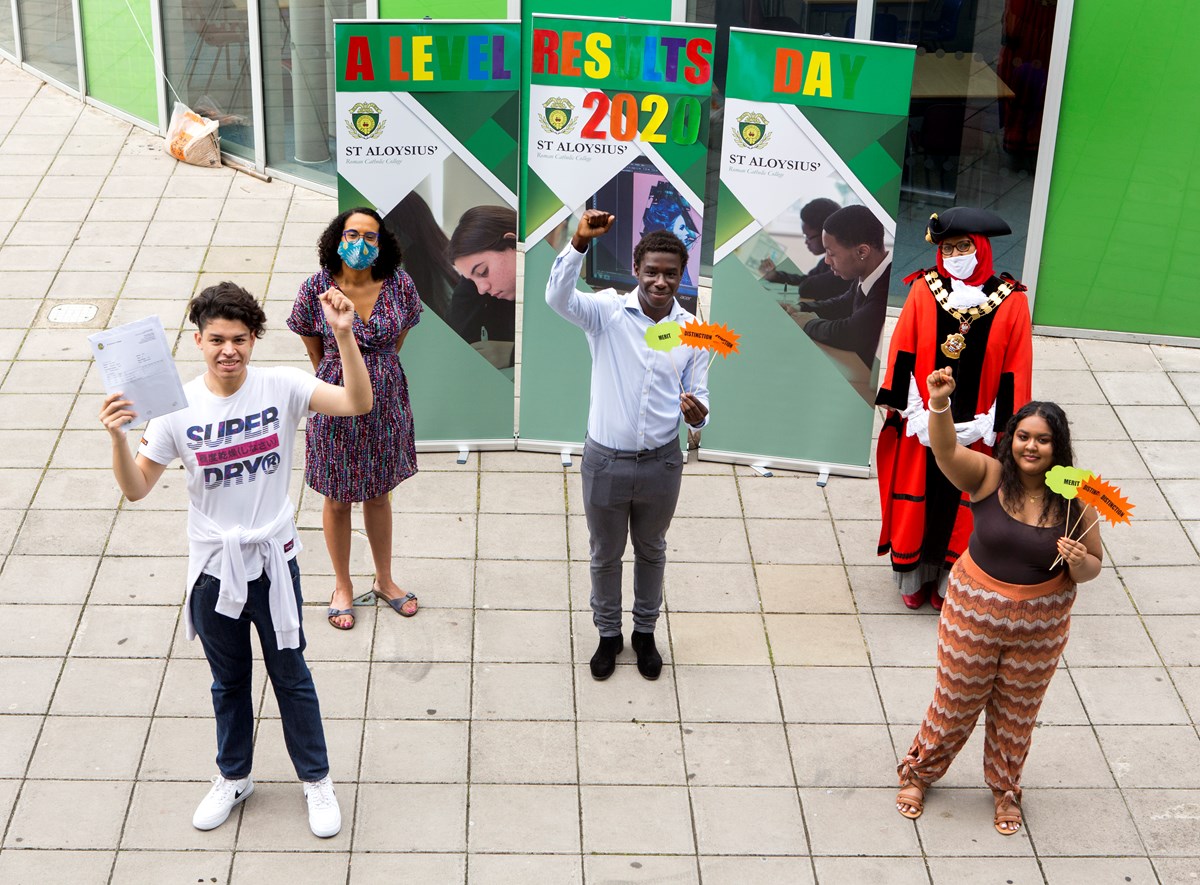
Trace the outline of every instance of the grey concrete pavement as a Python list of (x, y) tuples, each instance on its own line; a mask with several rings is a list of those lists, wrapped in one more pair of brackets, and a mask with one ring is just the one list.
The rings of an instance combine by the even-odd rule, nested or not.
[[(1200, 350), (1037, 338), (1035, 395), (1066, 404), (1078, 441), (1077, 462), (1098, 467), (1137, 504), (1132, 525), (1104, 531), (1105, 571), (1080, 591), (1070, 645), (1042, 712), (1025, 779), (1027, 827), (1012, 839), (993, 832), (978, 732), (915, 824), (894, 812), (895, 768), (932, 693), (934, 613), (904, 611), (874, 550), (878, 523), (874, 481), (835, 478), (822, 490), (811, 475), (756, 476), (749, 469), (691, 462), (672, 533), (666, 610), (658, 632), (666, 664), (659, 682), (641, 680), (627, 651), (613, 679), (595, 684), (586, 669), (596, 639), (587, 608), (587, 549), (577, 466), (564, 470), (555, 456), (524, 453), (420, 456), (421, 472), (395, 492), (397, 576), (424, 604), (414, 620), (362, 606), (353, 632), (334, 632), (322, 617), (333, 579), (320, 534), (320, 499), (293, 477), (302, 535), (308, 652), (323, 705), (345, 827), (334, 840), (313, 838), (283, 746), (273, 697), (262, 687), (255, 794), (217, 831), (196, 832), (189, 820), (215, 769), (209, 678), (197, 644), (183, 641), (180, 612), (186, 546), (184, 484), (172, 471), (145, 502), (124, 502), (108, 470), (109, 444), (96, 420), (101, 388), (84, 340), (92, 329), (48, 323), (47, 310), (61, 301), (99, 304), (101, 326), (157, 313), (173, 335), (184, 380), (202, 369), (182, 317), (187, 297), (212, 281), (231, 276), (264, 299), (273, 330), (254, 353), (260, 364), (308, 362), (281, 322), (300, 282), (315, 268), (314, 239), (336, 208), (331, 198), (283, 183), (176, 164), (152, 136), (74, 100), (0, 61), (0, 883), (444, 883), (790, 885), (794, 883), (1192, 883), (1200, 880), (1200, 464)], [(362, 590), (371, 574), (365, 538), (356, 535), (352, 561)]]

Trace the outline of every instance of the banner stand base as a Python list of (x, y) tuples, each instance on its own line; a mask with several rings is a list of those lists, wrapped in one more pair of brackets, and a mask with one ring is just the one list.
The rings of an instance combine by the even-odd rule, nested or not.
[(457, 463), (465, 464), (470, 451), (513, 451), (516, 447), (516, 442), (514, 438), (503, 438), (499, 439), (441, 440), (416, 440), (415, 447), (418, 454), (451, 452), (457, 454)]
[(560, 452), (560, 456), (561, 462), (564, 468), (570, 468), (572, 464), (572, 452), (570, 448), (563, 448)]
[(866, 479), (870, 477), (870, 465), (840, 464), (779, 457), (766, 457), (754, 454), (731, 452), (699, 448), (699, 460), (736, 464), (748, 467), (761, 475), (763, 470), (778, 469), (814, 473), (818, 474), (818, 484), (824, 484), (830, 475), (836, 475)]
[(828, 468), (825, 468), (820, 471), (816, 485), (823, 488), (827, 485), (830, 475)]
[(516, 447), (518, 451), (556, 454), (565, 457), (572, 455), (582, 455), (583, 443), (572, 443), (563, 441), (526, 439), (522, 437), (517, 439)]
[(760, 463), (754, 463), (749, 465), (758, 475), (767, 478), (773, 477), (773, 473), (768, 469), (767, 465)]

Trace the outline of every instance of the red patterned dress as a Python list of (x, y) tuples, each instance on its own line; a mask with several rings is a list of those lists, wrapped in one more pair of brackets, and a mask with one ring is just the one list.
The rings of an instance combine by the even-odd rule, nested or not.
[[(419, 322), (422, 302), (412, 281), (406, 273), (399, 270), (384, 282), (369, 319), (354, 315), (354, 333), (372, 381), (374, 400), (372, 411), (363, 416), (341, 417), (313, 414), (308, 418), (306, 436), (305, 483), (319, 493), (340, 502), (360, 502), (381, 496), (417, 472), (413, 422), (407, 380), (395, 347), (402, 333)], [(344, 383), (343, 368), (333, 334), (325, 320), (318, 296), (334, 284), (329, 272), (324, 269), (303, 282), (286, 325), (299, 336), (322, 338), (323, 355), (316, 373), (321, 380), (340, 386)]]

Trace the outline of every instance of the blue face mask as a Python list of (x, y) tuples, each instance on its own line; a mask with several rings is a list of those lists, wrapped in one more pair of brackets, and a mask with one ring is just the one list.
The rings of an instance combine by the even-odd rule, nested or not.
[(372, 245), (361, 239), (349, 244), (343, 239), (338, 248), (338, 255), (346, 265), (355, 270), (361, 270), (371, 267), (377, 259), (379, 252), (378, 246)]

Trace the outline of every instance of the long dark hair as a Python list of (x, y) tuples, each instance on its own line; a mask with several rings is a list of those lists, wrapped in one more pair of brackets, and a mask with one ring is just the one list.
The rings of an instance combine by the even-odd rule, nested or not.
[[(1073, 466), (1073, 451), (1068, 420), (1062, 408), (1055, 403), (1046, 401), (1031, 401), (1015, 413), (1008, 421), (1003, 436), (996, 449), (996, 456), (1001, 468), (999, 489), (1002, 502), (1022, 502), (1027, 494), (1021, 482), (1020, 474), (1013, 455), (1012, 442), (1015, 432), (1022, 421), (1032, 416), (1041, 417), (1050, 428), (1052, 441), (1052, 466)], [(1072, 503), (1046, 488), (1038, 525), (1051, 525), (1072, 515)]]
[(426, 201), (415, 191), (410, 193), (387, 214), (386, 221), (397, 237), (405, 254), (404, 269), (412, 279), (423, 301), (442, 318), (447, 317), (451, 290), (459, 283), (460, 275), (451, 262), (448, 253), (449, 239), (436, 221)]
[(338, 274), (342, 269), (342, 260), (338, 254), (338, 250), (347, 219), (354, 214), (362, 214), (374, 218), (379, 224), (378, 257), (371, 267), (372, 280), (384, 280), (393, 275), (401, 262), (401, 252), (395, 237), (386, 227), (383, 219), (375, 209), (367, 207), (356, 207), (340, 213), (333, 218), (318, 240), (318, 257), (320, 265), (332, 274)]
[(463, 214), (449, 241), (448, 254), (452, 261), (464, 256), (486, 251), (503, 251), (516, 248), (515, 236), (517, 225), (517, 215), (515, 210), (504, 206), (477, 206), (469, 209)]

